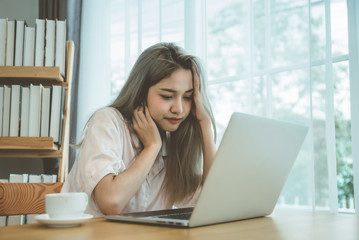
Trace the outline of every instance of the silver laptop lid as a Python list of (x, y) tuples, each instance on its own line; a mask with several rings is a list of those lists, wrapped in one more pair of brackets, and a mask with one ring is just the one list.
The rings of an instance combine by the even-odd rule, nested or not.
[(297, 156), (308, 130), (308, 127), (270, 119), (239, 113), (233, 113), (222, 140), (196, 206), (191, 217), (189, 224), (191, 226), (197, 226), (269, 215), (273, 210), (286, 180)]

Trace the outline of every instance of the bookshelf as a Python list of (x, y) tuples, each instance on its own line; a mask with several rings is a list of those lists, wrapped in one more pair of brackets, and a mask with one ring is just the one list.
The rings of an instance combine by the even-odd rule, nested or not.
[(59, 158), (58, 182), (63, 182), (67, 176), (69, 156), (69, 129), (71, 90), (72, 75), (73, 69), (74, 45), (73, 41), (67, 41), (66, 46), (66, 72), (64, 78), (60, 73), (59, 67), (25, 67), (3, 66), (0, 67), (0, 84), (3, 85), (19, 84), (23, 86), (28, 86), (31, 84), (42, 84), (43, 86), (60, 85), (64, 87), (65, 92), (65, 96), (63, 112), (63, 121), (61, 145), (54, 144), (52, 137), (0, 137), (0, 158)]

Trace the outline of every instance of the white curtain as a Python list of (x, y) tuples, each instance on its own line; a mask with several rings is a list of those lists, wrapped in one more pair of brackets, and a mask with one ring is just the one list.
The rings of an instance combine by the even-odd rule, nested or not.
[(111, 34), (110, 30), (111, 26), (111, 17), (110, 13), (111, 5), (111, 0), (98, 1), (94, 0), (84, 0), (82, 4), (82, 12), (81, 41), (79, 75), (78, 109), (77, 128), (77, 135), (78, 142), (83, 133), (83, 129), (88, 119), (95, 110), (110, 103), (111, 79), (110, 57), (111, 45)]
[(359, 206), (359, 183), (355, 184), (359, 178), (359, 155), (358, 151), (359, 139), (359, 109), (354, 103), (359, 102), (358, 45), (359, 4), (354, 0), (199, 0), (118, 0), (106, 1), (84, 0), (81, 55), (81, 68), (79, 113), (83, 109), (79, 117), (80, 126), (85, 122), (94, 109), (108, 104), (119, 92), (133, 63), (141, 52), (149, 46), (160, 41), (173, 41), (201, 58), (207, 70), (208, 82), (211, 102), (215, 113), (220, 139), (232, 112), (237, 111), (305, 124), (310, 127), (310, 131), (282, 193), (278, 205), (336, 212), (355, 212), (354, 205)]

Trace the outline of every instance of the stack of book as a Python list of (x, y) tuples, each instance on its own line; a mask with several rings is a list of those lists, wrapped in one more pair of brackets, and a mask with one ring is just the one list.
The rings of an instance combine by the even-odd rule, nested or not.
[[(52, 137), (55, 143), (61, 143), (62, 122), (65, 91), (63, 86), (46, 86), (30, 84), (12, 84), (8, 82), (1, 84), (0, 80), (0, 137)], [(11, 20), (2, 18), (0, 21), (0, 66), (45, 67), (59, 67), (60, 74), (65, 76), (66, 42), (66, 21), (41, 19), (36, 19), (34, 27), (27, 26), (27, 22), (20, 20)]]
[(50, 67), (59, 66), (61, 75), (65, 76), (66, 40), (66, 20), (63, 21), (59, 20), (36, 19), (34, 27), (27, 26), (27, 22), (20, 20), (16, 20), (0, 19), (0, 66), (48, 66)]
[(35, 85), (31, 84), (30, 86), (10, 85), (0, 86), (0, 136), (7, 137), (53, 137), (53, 141), (60, 145), (61, 141), (62, 123), (65, 94), (64, 87), (55, 85), (53, 86), (47, 87), (40, 85)]

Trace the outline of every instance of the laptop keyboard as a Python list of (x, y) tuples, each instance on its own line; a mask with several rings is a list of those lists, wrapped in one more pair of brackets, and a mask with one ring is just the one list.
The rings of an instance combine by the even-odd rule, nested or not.
[(155, 217), (161, 218), (178, 219), (189, 220), (191, 216), (192, 213), (191, 212), (188, 212), (184, 213), (175, 213), (169, 214), (159, 215)]

